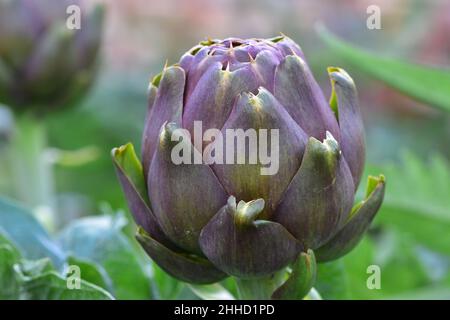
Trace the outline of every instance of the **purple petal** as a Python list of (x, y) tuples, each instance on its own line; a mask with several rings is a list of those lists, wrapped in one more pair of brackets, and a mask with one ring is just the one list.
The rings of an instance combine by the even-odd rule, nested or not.
[(275, 76), (275, 82), (274, 95), (287, 110), (292, 117), (302, 128), (307, 134), (321, 140), (325, 139), (325, 131), (330, 131), (336, 138), (339, 142), (339, 131), (337, 122), (333, 113), (323, 95), (322, 91), (318, 85), (304, 60), (300, 57), (295, 55), (290, 55), (285, 58), (277, 68)]
[(267, 50), (265, 50), (258, 53), (255, 60), (254, 59), (253, 65), (256, 71), (260, 78), (260, 86), (264, 87), (269, 91), (273, 93), (274, 91), (274, 78), (275, 70), (278, 65), (280, 61), (279, 58), (275, 52)]
[[(175, 146), (182, 146), (191, 159), (201, 158), (201, 154), (192, 146), (189, 136), (172, 122), (162, 127), (159, 143), (150, 167), (148, 179), (148, 191), (153, 210), (165, 234), (175, 243), (181, 247), (192, 252), (201, 253), (198, 243), (198, 237), (201, 230), (215, 213), (221, 208), (228, 197), (209, 166), (202, 164), (189, 164), (183, 163), (175, 164), (172, 155), (172, 151)], [(179, 142), (170, 140), (176, 132), (181, 134)]]
[(328, 70), (333, 89), (330, 103), (333, 110), (338, 114), (338, 118), (341, 135), (341, 145), (342, 151), (349, 165), (353, 177), (355, 189), (358, 187), (364, 166), (365, 158), (365, 147), (364, 130), (358, 100), (356, 88), (352, 78), (343, 69), (331, 67)]
[(216, 267), (231, 275), (242, 278), (251, 278), (269, 275), (285, 267), (295, 260), (300, 251), (300, 245), (284, 227), (277, 223), (262, 220), (254, 221), (256, 217), (263, 209), (264, 201), (260, 199), (246, 203), (241, 202), (236, 206), (236, 201), (234, 197), (230, 197), (227, 205), (223, 207), (205, 227), (202, 231), (200, 237), (200, 244), (203, 252)]
[(147, 234), (143, 229), (139, 229), (136, 238), (149, 256), (166, 272), (172, 276), (182, 281), (199, 284), (207, 284), (217, 282), (227, 277), (227, 275), (214, 267), (209, 261), (200, 257), (181, 253), (171, 250), (160, 243)]
[(142, 145), (142, 160), (145, 174), (147, 173), (155, 150), (158, 144), (158, 138), (161, 126), (167, 121), (172, 121), (181, 124), (182, 111), (183, 107), (183, 95), (185, 83), (185, 73), (182, 68), (175, 66), (171, 66), (164, 70), (158, 85), (158, 91), (153, 106), (149, 111), (145, 124)]
[(127, 200), (129, 208), (137, 225), (140, 226), (156, 240), (170, 247), (174, 247), (162, 231), (152, 211), (151, 211), (146, 189), (142, 166), (137, 158), (132, 144), (128, 144), (112, 150), (112, 156), (116, 171), (118, 177)]
[(292, 180), (287, 190), (279, 204), (274, 215), (274, 220), (282, 224), (307, 248), (315, 249), (333, 236), (344, 216), (350, 211), (353, 201), (353, 181), (345, 161), (340, 155), (339, 145), (329, 133), (327, 139), (322, 143), (314, 138), (309, 139), (300, 169)]
[[(276, 100), (270, 92), (261, 88), (257, 96), (250, 94), (243, 94), (237, 103), (232, 113), (222, 129), (222, 134), (224, 138), (224, 146), (233, 144), (234, 139), (234, 148), (230, 151), (243, 153), (245, 151), (245, 163), (238, 163), (234, 154), (230, 155), (234, 158), (234, 163), (214, 164), (213, 168), (228, 193), (234, 195), (238, 198), (247, 201), (258, 198), (263, 198), (267, 204), (261, 217), (267, 219), (271, 214), (275, 206), (300, 166), (307, 138), (302, 130)], [(258, 136), (262, 129), (267, 129), (267, 143), (269, 154), (272, 146), (278, 146), (279, 150), (273, 149), (277, 153), (272, 156), (272, 162), (268, 164), (263, 164), (259, 155), (257, 163), (251, 164), (249, 154), (263, 152), (261, 141), (258, 137), (259, 145), (255, 145), (257, 150), (252, 150), (249, 139), (245, 139), (244, 148), (240, 148), (233, 137), (227, 140), (227, 131), (232, 129), (255, 130)], [(263, 174), (261, 170), (270, 167), (279, 169), (271, 174)], [(278, 130), (279, 140), (273, 140), (274, 129)], [(225, 147), (224, 157), (226, 162), (227, 156)]]
[[(147, 99), (148, 105), (147, 103), (148, 108), (147, 113), (147, 117), (150, 115), (150, 112), (154, 105), (156, 98), (158, 90), (158, 87), (156, 86), (151, 82), (150, 81), (149, 86), (147, 92)], [(146, 117), (145, 123), (149, 122), (148, 121), (148, 120)]]
[(283, 36), (275, 38), (277, 40), (275, 44), (278, 49), (285, 55), (283, 56), (296, 55), (302, 57), (304, 60), (304, 54), (298, 44), (288, 37), (284, 35)]
[(231, 72), (227, 70), (222, 70), (222, 65), (218, 62), (215, 66), (210, 68), (199, 81), (195, 89), (187, 101), (185, 107), (183, 115), (183, 127), (187, 128), (193, 134), (194, 121), (202, 121), (203, 129), (216, 128), (220, 130), (228, 117), (230, 113), (238, 95), (242, 92), (247, 91), (256, 91), (259, 85), (258, 78), (252, 67), (238, 69)]
[[(210, 48), (208, 47), (203, 47), (194, 55), (189, 64), (189, 70), (186, 74), (186, 86), (184, 96), (184, 105), (191, 96), (199, 81), (210, 68), (215, 68), (215, 65), (220, 62), (222, 58), (219, 56), (214, 56), (209, 54)], [(183, 62), (183, 65), (186, 65), (186, 62)]]
[(194, 56), (193, 52), (198, 52), (196, 51), (202, 47), (197, 45), (187, 52), (180, 58), (180, 62), (179, 63), (180, 67), (184, 69), (185, 73), (187, 74), (189, 70), (194, 59), (195, 54)]
[(336, 259), (344, 255), (353, 249), (359, 242), (369, 227), (371, 222), (381, 206), (384, 197), (385, 187), (385, 180), (383, 175), (377, 178), (373, 177), (369, 177), (369, 186), (367, 192), (366, 199), (353, 207), (352, 213), (345, 225), (335, 236), (324, 245), (317, 250), (316, 255), (319, 262), (324, 262)]

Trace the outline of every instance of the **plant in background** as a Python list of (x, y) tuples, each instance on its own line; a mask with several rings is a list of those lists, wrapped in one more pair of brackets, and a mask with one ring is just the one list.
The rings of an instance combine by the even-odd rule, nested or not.
[[(33, 110), (34, 113), (41, 114), (48, 111), (71, 106), (83, 95), (93, 81), (96, 70), (96, 60), (100, 41), (103, 16), (103, 7), (98, 6), (88, 12), (81, 0), (72, 0), (56, 1), (46, 0), (37, 2), (30, 0), (18, 0), (14, 1), (0, 0), (0, 102), (9, 106), (17, 113)], [(66, 22), (69, 16), (66, 12), (68, 5), (79, 5), (82, 9), (80, 29), (68, 29)]]
[[(45, 0), (37, 2), (30, 0), (18, 0), (14, 1), (0, 0), (0, 102), (9, 106), (16, 115), (16, 126), (10, 149), (11, 167), (10, 171), (13, 176), (10, 180), (15, 182), (14, 191), (17, 198), (36, 208), (44, 208), (51, 213), (52, 201), (52, 185), (49, 167), (43, 151), (46, 146), (46, 138), (41, 116), (51, 111), (67, 108), (75, 104), (86, 92), (93, 81), (97, 68), (96, 60), (99, 48), (104, 10), (102, 6), (97, 6), (89, 11), (82, 0), (58, 1)], [(78, 5), (81, 9), (81, 17), (80, 29), (69, 29), (66, 22), (69, 17), (67, 11), (68, 5)]]
[[(328, 104), (313, 76), (298, 45), (284, 35), (271, 39), (242, 39), (209, 40), (201, 43), (186, 53), (177, 65), (165, 67), (162, 73), (154, 78), (149, 87), (149, 108), (143, 135), (141, 162), (137, 157), (131, 144), (113, 149), (112, 153), (118, 176), (139, 229), (137, 239), (151, 258), (168, 273), (182, 281), (199, 284), (215, 283), (231, 275), (235, 278), (242, 298), (301, 299), (308, 293), (314, 284), (316, 263), (337, 259), (352, 249), (360, 240), (382, 203), (385, 183), (383, 176), (369, 178), (365, 199), (353, 206), (355, 192), (360, 182), (365, 156), (364, 134), (354, 82), (344, 70), (332, 67), (328, 69), (333, 91)], [(260, 175), (260, 169), (265, 164), (174, 164), (171, 160), (172, 147), (176, 144), (172, 135), (178, 128), (184, 128), (193, 135), (194, 121), (201, 121), (204, 128), (233, 129), (279, 129), (279, 173), (269, 176)], [(186, 134), (180, 142), (191, 147), (191, 141)], [(190, 157), (199, 151), (192, 146)]]

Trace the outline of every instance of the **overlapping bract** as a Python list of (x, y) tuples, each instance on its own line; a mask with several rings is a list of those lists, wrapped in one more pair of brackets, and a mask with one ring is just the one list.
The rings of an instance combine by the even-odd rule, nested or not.
[[(229, 275), (245, 279), (269, 275), (295, 262), (299, 265), (314, 258), (310, 253), (305, 261), (305, 252), (315, 251), (319, 262), (338, 258), (355, 246), (368, 227), (382, 202), (384, 190), (384, 177), (371, 178), (366, 199), (352, 208), (356, 189), (361, 179), (365, 150), (363, 129), (354, 82), (344, 70), (337, 68), (328, 68), (333, 90), (332, 97), (328, 103), (310, 71), (300, 48), (289, 38), (281, 36), (273, 39), (242, 39), (208, 40), (195, 47), (183, 56), (178, 65), (167, 67), (151, 83), (149, 89), (149, 108), (143, 136), (142, 163), (138, 160), (131, 143), (113, 150), (113, 157), (119, 177), (137, 224), (141, 226), (137, 238), (149, 255), (171, 275), (185, 281), (197, 283), (215, 282)], [(260, 174), (261, 164), (233, 164), (193, 165), (172, 163), (170, 156), (173, 145), (171, 134), (178, 128), (184, 128), (193, 133), (193, 121), (202, 121), (204, 129), (279, 129), (280, 145), (278, 174), (265, 176)], [(287, 283), (276, 295), (281, 297), (292, 289)], [(191, 144), (191, 140), (187, 135), (181, 143)], [(200, 151), (191, 147), (193, 153)]]
[[(100, 5), (88, 10), (83, 0), (39, 0), (0, 0), (0, 102), (12, 107), (14, 111), (19, 112), (31, 109), (38, 113), (73, 105), (84, 93), (91, 83), (96, 73), (96, 59), (100, 43), (104, 8)], [(69, 29), (67, 21), (75, 11), (66, 10), (73, 5), (80, 7), (80, 29)]]

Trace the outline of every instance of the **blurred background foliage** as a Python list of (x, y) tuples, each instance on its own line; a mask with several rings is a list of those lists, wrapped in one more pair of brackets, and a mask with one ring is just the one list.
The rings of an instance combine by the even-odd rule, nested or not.
[[(450, 1), (394, 0), (298, 1), (294, 0), (232, 1), (182, 0), (156, 1), (135, 0), (123, 1), (104, 0), (107, 10), (99, 76), (88, 96), (78, 107), (49, 115), (45, 120), (49, 143), (53, 150), (57, 197), (58, 227), (50, 234), (35, 220), (24, 206), (2, 198), (0, 204), (0, 298), (86, 298), (157, 299), (229, 297), (222, 287), (235, 294), (233, 283), (227, 280), (221, 286), (191, 287), (174, 280), (151, 263), (133, 239), (134, 230), (122, 192), (116, 179), (110, 157), (110, 149), (130, 141), (139, 147), (146, 108), (146, 90), (149, 79), (162, 68), (166, 60), (172, 63), (195, 43), (208, 37), (271, 37), (282, 31), (301, 45), (316, 77), (327, 95), (331, 92), (325, 68), (330, 65), (344, 67), (354, 79), (359, 91), (367, 138), (367, 157), (366, 174), (384, 173), (387, 178), (386, 199), (369, 233), (355, 250), (339, 261), (324, 264), (319, 267), (317, 290), (326, 299), (450, 299), (450, 85)], [(67, 263), (80, 265), (86, 281), (81, 292), (64, 287)], [(9, 130), (14, 121), (4, 107), (0, 112), (0, 159), (4, 160)], [(370, 30), (366, 28), (367, 7), (374, 4), (381, 8), (382, 30)], [(3, 164), (0, 168), (0, 190), (3, 197), (16, 198), (10, 186), (11, 172)], [(381, 267), (381, 290), (367, 289), (368, 266), (376, 264)], [(329, 31), (317, 31), (317, 22), (321, 22)]]

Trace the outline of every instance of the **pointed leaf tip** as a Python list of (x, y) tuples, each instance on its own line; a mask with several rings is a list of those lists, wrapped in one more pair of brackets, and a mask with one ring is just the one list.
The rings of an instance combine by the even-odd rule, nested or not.
[(253, 200), (248, 202), (240, 201), (237, 206), (235, 212), (235, 221), (236, 225), (241, 226), (247, 226), (252, 224), (257, 218), (259, 214), (263, 211), (265, 203), (263, 199)]
[(134, 147), (132, 143), (128, 143), (117, 148), (113, 148), (111, 152), (114, 163), (119, 171), (119, 173), (128, 178), (130, 183), (136, 188), (136, 190), (145, 202), (148, 204), (149, 202), (146, 195), (146, 188), (143, 173), (143, 168), (141, 163), (136, 154)]
[(377, 177), (369, 175), (368, 178), (365, 196), (366, 199), (370, 197), (370, 196), (374, 191), (376, 187), (380, 184), (385, 184), (385, 176), (382, 174), (381, 174)]
[(135, 150), (133, 144), (130, 142), (127, 143), (121, 146), (113, 148), (111, 151), (111, 154), (114, 160), (119, 161), (123, 161), (126, 157), (127, 155), (131, 155), (131, 156), (135, 155)]
[(332, 66), (331, 66), (327, 68), (327, 70), (333, 80), (338, 81), (340, 80), (346, 83), (354, 83), (353, 79), (351, 77), (343, 68)]

